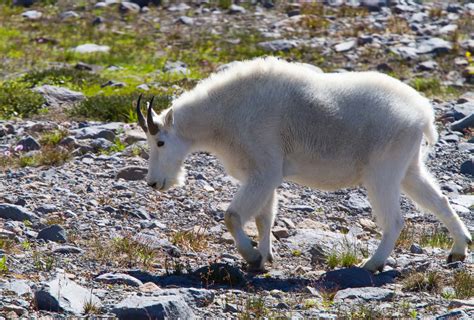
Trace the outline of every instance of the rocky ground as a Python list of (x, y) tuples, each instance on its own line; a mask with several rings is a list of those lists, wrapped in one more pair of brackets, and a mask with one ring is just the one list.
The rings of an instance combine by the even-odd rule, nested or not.
[[(275, 261), (265, 274), (248, 273), (223, 222), (224, 212), (238, 186), (211, 154), (192, 154), (186, 161), (186, 185), (163, 193), (151, 190), (142, 179), (146, 173), (147, 144), (128, 111), (139, 92), (170, 98), (193, 86), (196, 81), (233, 60), (268, 54), (315, 65), (327, 73), (376, 69), (403, 80), (432, 98), (441, 139), (427, 154), (427, 164), (469, 230), (474, 233), (474, 164), (472, 60), (469, 52), (474, 51), (473, 4), (449, 4), (428, 2), (421, 5), (401, 0), (387, 7), (380, 1), (350, 1), (360, 7), (341, 6), (342, 1), (329, 1), (332, 5), (302, 5), (265, 2), (259, 4), (189, 3), (142, 6), (152, 1), (85, 1), (83, 5), (60, 0), (52, 7), (39, 0), (31, 7), (0, 5), (5, 26), (0, 28), (0, 49), (3, 53), (0, 73), (0, 137), (0, 318), (64, 318), (77, 317), (134, 319), (177, 318), (308, 318), (341, 319), (406, 318), (470, 319), (474, 317), (474, 254), (463, 263), (445, 264), (451, 241), (445, 228), (430, 213), (422, 213), (403, 197), (401, 205), (407, 224), (383, 272), (373, 275), (355, 266), (372, 252), (381, 238), (363, 188), (323, 192), (285, 182), (279, 189), (279, 213), (273, 230)], [(75, 38), (70, 29), (63, 33), (76, 40), (63, 39), (49, 27), (53, 21), (58, 29), (82, 25), (99, 30), (87, 39)], [(138, 36), (124, 37), (131, 29), (150, 40), (142, 51), (128, 52), (128, 41), (137, 41)], [(24, 56), (27, 52), (48, 59), (35, 62)], [(256, 240), (256, 228), (251, 223), (246, 230)], [(100, 51), (95, 53), (64, 53), (71, 48), (77, 51)], [(44, 41), (54, 41), (45, 48), (38, 40), (40, 34)], [(110, 107), (125, 108), (124, 114)]]

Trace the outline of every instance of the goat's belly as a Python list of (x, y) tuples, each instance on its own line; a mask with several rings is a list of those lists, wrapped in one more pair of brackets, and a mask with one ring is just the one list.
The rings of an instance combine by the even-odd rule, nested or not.
[(291, 160), (284, 163), (284, 179), (290, 181), (313, 188), (325, 190), (334, 190), (342, 188), (360, 185), (361, 181), (361, 174), (354, 164), (340, 161), (303, 161)]

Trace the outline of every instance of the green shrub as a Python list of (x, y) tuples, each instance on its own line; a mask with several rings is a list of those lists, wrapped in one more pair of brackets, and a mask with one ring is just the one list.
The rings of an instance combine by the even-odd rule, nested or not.
[(10, 118), (15, 116), (24, 117), (30, 116), (39, 112), (46, 100), (38, 93), (31, 90), (29, 84), (12, 81), (8, 81), (0, 84), (0, 119)]
[[(130, 94), (107, 95), (101, 94), (90, 97), (74, 107), (71, 112), (71, 115), (81, 117), (103, 121), (111, 121), (132, 122), (136, 122), (135, 111), (135, 105), (137, 98), (137, 94)], [(168, 107), (172, 98), (163, 94), (162, 96), (155, 96), (154, 103), (154, 110), (158, 112)], [(142, 101), (148, 101), (152, 96), (147, 96), (142, 99)]]

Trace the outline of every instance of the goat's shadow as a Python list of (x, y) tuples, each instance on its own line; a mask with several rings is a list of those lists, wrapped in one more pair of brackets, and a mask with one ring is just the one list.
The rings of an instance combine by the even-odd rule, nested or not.
[(317, 279), (310, 279), (295, 277), (288, 278), (284, 277), (258, 276), (252, 273), (245, 273), (238, 267), (227, 264), (219, 263), (215, 263), (184, 274), (178, 274), (156, 275), (140, 270), (130, 270), (126, 273), (144, 282), (152, 282), (164, 288), (220, 288), (237, 289), (245, 291), (255, 291), (266, 290), (268, 291), (276, 289), (285, 292), (299, 292), (304, 290), (308, 286), (325, 291), (331, 291), (340, 290), (348, 288), (369, 287), (377, 287), (389, 283), (393, 283), (400, 274), (394, 270), (383, 272), (375, 275), (365, 269), (354, 267), (330, 271), (326, 272)]

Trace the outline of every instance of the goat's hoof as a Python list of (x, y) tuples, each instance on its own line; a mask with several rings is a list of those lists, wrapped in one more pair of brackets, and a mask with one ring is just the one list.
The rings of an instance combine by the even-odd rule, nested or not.
[(385, 264), (377, 264), (368, 260), (364, 260), (359, 266), (359, 267), (371, 272), (374, 273), (378, 271), (379, 272), (383, 272), (383, 271)]
[(272, 253), (271, 252), (268, 256), (267, 261), (272, 264), (274, 262), (274, 258)]
[(460, 261), (464, 261), (466, 259), (466, 255), (464, 254), (452, 253), (448, 255), (447, 262), (448, 264), (453, 262)]
[(259, 255), (257, 259), (251, 261), (247, 261), (248, 267), (247, 266), (247, 271), (257, 273), (265, 272), (264, 266), (263, 259), (261, 255)]

